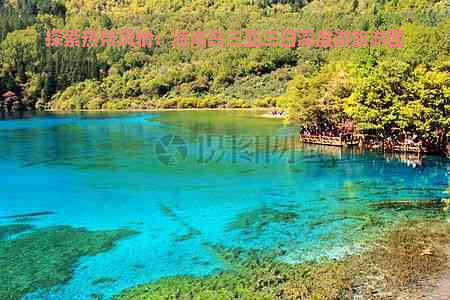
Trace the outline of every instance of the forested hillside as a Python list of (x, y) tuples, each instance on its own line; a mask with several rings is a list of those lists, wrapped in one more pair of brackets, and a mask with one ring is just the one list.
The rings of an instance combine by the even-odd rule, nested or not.
[[(449, 131), (449, 40), (450, 24), (447, 1), (425, 0), (280, 1), (260, 0), (181, 0), (169, 1), (143, 0), (103, 1), (81, 0), (12, 0), (1, 2), (0, 33), (0, 110), (41, 109), (48, 108), (64, 110), (97, 109), (137, 109), (161, 107), (225, 107), (274, 106), (289, 107), (291, 119), (305, 125), (319, 123), (333, 125), (348, 119), (356, 121), (361, 128), (369, 130), (384, 130), (395, 127), (415, 130), (422, 134), (432, 135), (435, 130)], [(185, 48), (172, 46), (172, 30), (242, 30), (246, 29), (269, 30), (376, 30), (399, 29), (405, 31), (405, 48), (374, 48), (262, 47), (258, 48), (228, 47)], [(105, 29), (151, 30), (162, 37), (160, 45), (149, 48), (127, 47), (105, 47), (91, 48), (45, 47), (45, 32), (50, 29), (89, 29), (99, 31)]]

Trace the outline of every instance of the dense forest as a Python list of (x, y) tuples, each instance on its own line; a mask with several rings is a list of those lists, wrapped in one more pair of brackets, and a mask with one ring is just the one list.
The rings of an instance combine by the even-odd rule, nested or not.
[[(435, 142), (442, 141), (449, 130), (450, 118), (450, 34), (449, 7), (447, 1), (429, 0), (319, 0), (277, 0), (124, 0), (120, 1), (104, 0), (9, 0), (0, 2), (0, 111), (35, 109), (71, 110), (228, 107), (233, 108), (280, 106), (288, 110), (291, 121), (300, 123), (303, 128), (323, 127), (334, 129), (350, 121), (363, 131), (385, 136), (399, 132), (407, 132)], [(404, 48), (372, 47), (357, 48), (285, 47), (262, 47), (258, 48), (228, 47), (185, 48), (172, 46), (172, 30), (242, 30), (246, 29), (269, 30), (403, 30), (405, 34)], [(104, 47), (90, 48), (46, 47), (45, 32), (52, 29), (106, 30), (113, 29), (151, 30), (162, 37), (160, 45), (151, 47)]]

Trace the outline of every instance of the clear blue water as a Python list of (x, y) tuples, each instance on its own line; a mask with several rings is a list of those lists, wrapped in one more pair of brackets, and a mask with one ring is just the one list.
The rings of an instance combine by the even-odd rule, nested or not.
[[(287, 251), (281, 259), (294, 262), (325, 256), (338, 256), (352, 250), (350, 242), (360, 231), (362, 219), (369, 211), (367, 204), (372, 201), (392, 199), (418, 199), (441, 198), (449, 186), (448, 159), (427, 156), (417, 166), (413, 160), (395, 156), (387, 158), (379, 153), (347, 151), (331, 147), (305, 146), (295, 151), (285, 151), (272, 145), (291, 141), (295, 130), (277, 121), (255, 118), (247, 113), (229, 112), (168, 112), (115, 114), (93, 113), (58, 115), (42, 114), (31, 117), (0, 120), (0, 179), (2, 183), (0, 216), (50, 211), (55, 214), (38, 217), (30, 223), (38, 227), (63, 224), (91, 229), (134, 228), (141, 233), (121, 241), (110, 251), (81, 259), (70, 281), (47, 291), (42, 291), (28, 295), (27, 299), (88, 299), (91, 294), (98, 293), (108, 298), (125, 288), (167, 276), (183, 274), (204, 275), (225, 268), (208, 250), (208, 245), (265, 249), (281, 248)], [(240, 214), (266, 208), (297, 213), (298, 217), (292, 222), (270, 223), (259, 228), (241, 229), (230, 226)], [(113, 284), (93, 285), (93, 280), (106, 277), (116, 279)], [(395, 218), (395, 212), (371, 211), (381, 218)], [(0, 218), (0, 226), (12, 221)]]

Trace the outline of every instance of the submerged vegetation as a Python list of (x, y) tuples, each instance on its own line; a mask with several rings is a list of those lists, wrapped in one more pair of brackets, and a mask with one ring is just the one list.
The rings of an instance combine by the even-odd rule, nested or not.
[(13, 235), (21, 233), (29, 230), (33, 228), (33, 226), (28, 224), (13, 224), (9, 225), (0, 225), (0, 240), (5, 239)]
[[(81, 256), (92, 255), (111, 249), (115, 242), (137, 232), (127, 229), (122, 229), (107, 231), (90, 231), (85, 229), (66, 226), (58, 226), (39, 229), (21, 235), (15, 239), (0, 241), (0, 295), (0, 299), (19, 299), (26, 294), (37, 290), (54, 286), (70, 279), (74, 265)], [(30, 225), (10, 225), (19, 227), (14, 228), (16, 232), (30, 229)], [(6, 228), (0, 226), (0, 231)]]
[[(336, 217), (322, 222), (333, 222), (339, 219), (351, 220), (347, 230), (334, 232), (345, 235), (349, 243), (359, 244), (358, 249), (336, 259), (326, 258), (298, 263), (287, 263), (285, 259), (290, 255), (281, 247), (270, 249), (252, 249), (241, 247), (230, 247), (219, 244), (203, 244), (208, 253), (223, 264), (224, 270), (205, 276), (176, 276), (163, 278), (156, 281), (130, 288), (115, 296), (115, 300), (152, 299), (336, 299), (390, 299), (409, 292), (420, 285), (422, 281), (441, 272), (447, 272), (450, 265), (449, 249), (450, 245), (450, 225), (447, 214), (442, 212), (442, 207), (447, 201), (428, 200), (385, 200), (358, 206), (353, 209), (339, 211)], [(295, 212), (261, 207), (237, 215), (227, 226), (227, 230), (239, 230), (245, 232), (260, 232), (272, 224), (295, 222), (298, 216)], [(394, 218), (381, 217), (382, 212), (392, 214)], [(315, 227), (322, 225), (317, 222), (308, 225)], [(351, 190), (350, 184), (346, 183), (344, 188)]]
[(184, 276), (172, 277), (126, 290), (115, 298), (124, 300), (137, 299), (215, 299), (350, 299), (355, 296), (382, 298), (387, 295), (394, 296), (426, 276), (445, 270), (449, 261), (445, 249), (450, 241), (450, 225), (447, 221), (423, 219), (414, 221), (405, 220), (383, 233), (370, 248), (359, 254), (355, 254), (340, 260), (324, 260), (317, 262), (298, 264), (286, 264), (273, 258), (280, 253), (269, 253), (259, 251), (220, 247), (210, 247), (231, 266), (230, 270), (204, 277)]
[(262, 208), (257, 208), (250, 211), (244, 212), (236, 216), (234, 220), (228, 224), (228, 230), (240, 230), (254, 232), (258, 232), (262, 230), (267, 226), (271, 224), (278, 223), (287, 223), (292, 222), (296, 220), (298, 216), (296, 212), (290, 211), (283, 211), (274, 209), (267, 207), (260, 207)]

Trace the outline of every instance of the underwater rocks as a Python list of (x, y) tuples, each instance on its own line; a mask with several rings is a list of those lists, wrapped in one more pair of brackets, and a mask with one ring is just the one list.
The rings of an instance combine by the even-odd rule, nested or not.
[(33, 228), (33, 226), (28, 224), (14, 224), (10, 225), (1, 225), (0, 228), (0, 240), (7, 238), (13, 235), (18, 234), (22, 232), (27, 231)]
[(0, 299), (19, 299), (26, 294), (42, 288), (48, 288), (71, 279), (73, 267), (80, 257), (94, 255), (112, 248), (115, 242), (138, 232), (128, 229), (122, 229), (107, 231), (92, 231), (82, 228), (74, 228), (67, 226), (56, 226), (36, 230), (24, 234), (13, 240), (0, 241)]

